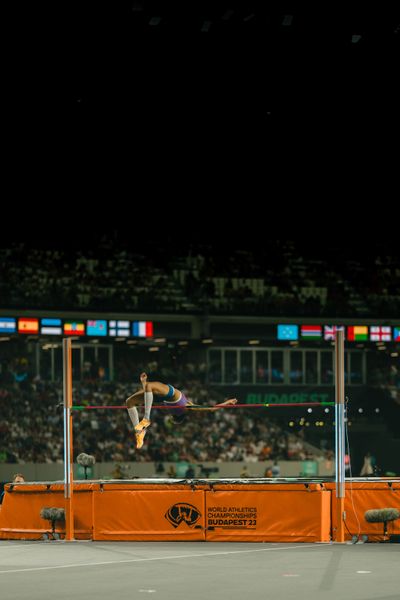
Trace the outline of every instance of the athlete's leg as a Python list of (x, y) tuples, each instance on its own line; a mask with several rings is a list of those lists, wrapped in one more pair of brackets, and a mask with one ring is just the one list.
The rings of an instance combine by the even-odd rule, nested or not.
[[(145, 434), (147, 428), (150, 424), (149, 416), (153, 398), (153, 394), (146, 391), (146, 386), (147, 376), (142, 373), (141, 380), (143, 389), (137, 391), (129, 397), (126, 401), (127, 408), (129, 417), (134, 427), (136, 440), (136, 446), (138, 449), (142, 447)], [(140, 423), (139, 416), (136, 406), (144, 404), (145, 404), (145, 417)]]
[(150, 392), (158, 395), (165, 396), (168, 394), (170, 389), (168, 385), (157, 381), (153, 382), (148, 381), (146, 373), (142, 373), (140, 378), (144, 392)]
[[(168, 386), (162, 387), (164, 385), (157, 382), (147, 384), (147, 377), (144, 377), (142, 383), (143, 388), (137, 391), (129, 397), (127, 398), (126, 403), (129, 417), (135, 430), (136, 440), (136, 446), (138, 449), (142, 447), (146, 429), (150, 424), (150, 411), (152, 403), (153, 393), (153, 388), (155, 393), (167, 394), (169, 390)], [(138, 411), (136, 407), (145, 404), (145, 418), (140, 422)], [(146, 413), (146, 407), (147, 409), (147, 416)]]
[(140, 419), (136, 406), (143, 405), (144, 392), (142, 388), (127, 398), (126, 403), (129, 417), (133, 425), (135, 431), (136, 445), (137, 448), (141, 448), (143, 444), (144, 435), (139, 435), (136, 431), (136, 427), (139, 423)]
[[(135, 428), (137, 432), (149, 426), (151, 422), (150, 419), (151, 410), (153, 402), (153, 394), (155, 394), (166, 397), (170, 394), (171, 386), (165, 384), (160, 382), (149, 382), (146, 373), (141, 373), (140, 378), (144, 393), (144, 404), (145, 408), (144, 417)], [(171, 401), (178, 400), (180, 396), (180, 392), (175, 389), (171, 397)]]
[[(171, 386), (158, 381), (148, 381), (146, 373), (142, 373), (140, 377), (144, 391), (151, 392), (156, 395), (165, 396), (169, 395), (171, 390)], [(181, 394), (180, 390), (173, 388), (173, 395), (168, 398), (168, 401), (179, 401)]]
[(129, 417), (133, 425), (135, 433), (136, 443), (136, 448), (139, 449), (143, 446), (144, 437), (146, 432), (146, 428), (139, 428), (138, 432), (137, 427), (139, 424), (139, 415), (136, 406), (143, 404), (143, 399), (145, 392), (142, 390), (138, 390), (140, 391), (136, 392), (126, 400), (126, 403)]
[(147, 374), (143, 372), (140, 376), (140, 380), (143, 388), (144, 396), (144, 407), (145, 405), (144, 418), (140, 422), (140, 423), (135, 426), (135, 431), (140, 432), (151, 424), (150, 417), (151, 409), (153, 402), (153, 392), (160, 393), (156, 391), (157, 386), (153, 387), (147, 380)]
[(144, 393), (143, 389), (140, 389), (129, 397), (126, 401), (126, 404), (128, 408), (135, 406), (142, 405), (143, 403)]
[(143, 400), (143, 390), (140, 390), (140, 392), (137, 392), (131, 396), (126, 400), (127, 409), (129, 417), (135, 429), (139, 422), (139, 415), (136, 406), (141, 405)]

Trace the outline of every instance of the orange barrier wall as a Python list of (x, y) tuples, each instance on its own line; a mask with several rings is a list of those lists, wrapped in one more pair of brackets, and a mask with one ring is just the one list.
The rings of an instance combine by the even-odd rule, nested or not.
[[(335, 484), (303, 483), (228, 484), (223, 483), (197, 484), (152, 484), (86, 482), (74, 485), (75, 525), (75, 538), (80, 539), (107, 540), (174, 540), (295, 542), (328, 541), (335, 538), (336, 516)], [(63, 484), (19, 484), (11, 489), (8, 484), (0, 515), (0, 538), (7, 539), (17, 538), (28, 539), (41, 538), (42, 534), (51, 530), (50, 524), (39, 516), (43, 507), (64, 507)], [(351, 500), (351, 493), (360, 525), (360, 532), (369, 535), (370, 539), (382, 539), (383, 525), (366, 523), (364, 519), (365, 511), (372, 508), (400, 507), (400, 482), (386, 483), (357, 482), (346, 486), (345, 508), (347, 516), (346, 523), (351, 535), (359, 532)], [(400, 533), (400, 520), (389, 525), (389, 533)], [(58, 525), (56, 531), (62, 531)]]
[[(64, 486), (60, 484), (36, 484), (32, 485), (24, 484), (13, 488), (12, 493), (8, 492), (10, 485), (6, 486), (6, 491), (0, 511), (0, 538), (7, 539), (38, 539), (46, 532), (51, 531), (51, 524), (40, 517), (40, 512), (43, 507), (52, 507), (65, 508), (64, 491)], [(93, 530), (92, 490), (94, 486), (89, 484), (74, 484), (74, 490), (77, 494), (74, 498), (75, 518), (75, 539), (91, 539)], [(55, 532), (61, 532), (62, 530), (58, 524)]]
[(94, 492), (94, 525), (93, 540), (166, 540), (173, 541), (182, 540), (197, 541), (205, 539), (204, 520), (205, 490), (192, 490), (140, 490), (128, 489), (121, 491), (110, 487), (108, 490)]
[(218, 490), (206, 494), (206, 518), (207, 530), (206, 539), (210, 541), (248, 541), (295, 542), (330, 541), (330, 521), (331, 493), (320, 489), (307, 490), (301, 485), (298, 489), (286, 490), (276, 490), (274, 485), (270, 490), (262, 490), (254, 487), (254, 491), (244, 491), (241, 486), (237, 491)]
[[(148, 484), (87, 483), (74, 485), (75, 519), (76, 537), (98, 540), (154, 540), (267, 541), (329, 541), (330, 519), (330, 493), (319, 484), (301, 485), (206, 485), (192, 486), (188, 485)], [(0, 538), (38, 538), (49, 529), (47, 522), (40, 518), (40, 510), (45, 506), (64, 507), (63, 486), (59, 484), (43, 485), (32, 485), (26, 484), (7, 492), (0, 515)]]
[[(400, 482), (367, 482), (362, 482), (346, 483), (346, 493), (344, 505), (344, 509), (346, 513), (345, 539), (351, 539), (352, 535), (368, 535), (369, 541), (378, 541), (383, 539), (383, 523), (370, 523), (365, 520), (364, 516), (366, 511), (371, 509), (394, 508), (400, 509)], [(332, 534), (334, 540), (337, 523), (335, 485), (328, 482), (325, 487), (332, 490), (332, 511), (331, 515), (332, 523)], [(395, 521), (388, 523), (388, 535), (396, 534), (400, 534), (400, 519)]]

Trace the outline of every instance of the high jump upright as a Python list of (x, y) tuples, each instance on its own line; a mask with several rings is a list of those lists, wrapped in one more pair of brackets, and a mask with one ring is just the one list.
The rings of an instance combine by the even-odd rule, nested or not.
[(345, 395), (344, 350), (344, 331), (339, 329), (336, 333), (335, 346), (335, 467), (336, 495), (337, 517), (336, 542), (343, 543), (345, 535), (344, 527), (345, 515), (344, 507), (345, 493)]
[(73, 498), (73, 436), (72, 413), (72, 339), (63, 339), (63, 398), (64, 420), (64, 490), (66, 531), (65, 540), (70, 541), (74, 540), (74, 521)]

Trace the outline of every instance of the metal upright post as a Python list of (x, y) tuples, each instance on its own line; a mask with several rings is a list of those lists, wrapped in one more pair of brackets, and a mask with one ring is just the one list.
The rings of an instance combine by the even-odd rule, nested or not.
[(336, 493), (337, 519), (336, 542), (344, 543), (344, 528), (345, 513), (344, 509), (345, 489), (345, 409), (344, 362), (344, 331), (340, 330), (336, 332), (335, 353), (335, 451)]
[(63, 339), (63, 392), (64, 414), (64, 489), (65, 507), (66, 529), (66, 540), (70, 541), (74, 540), (74, 521), (73, 498), (73, 437), (72, 414), (72, 351), (71, 349), (72, 343), (70, 339)]

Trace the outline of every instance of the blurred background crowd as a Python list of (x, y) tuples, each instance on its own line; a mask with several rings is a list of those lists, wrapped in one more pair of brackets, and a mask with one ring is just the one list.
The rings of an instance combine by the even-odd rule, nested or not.
[(137, 247), (132, 249), (129, 239), (102, 236), (96, 248), (52, 249), (40, 246), (27, 248), (23, 241), (0, 250), (2, 273), (0, 284), (1, 304), (3, 308), (39, 308), (86, 309), (110, 311), (165, 312), (225, 314), (317, 317), (322, 316), (398, 318), (400, 311), (400, 269), (398, 254), (389, 243), (378, 243), (371, 246), (316, 245), (309, 242), (265, 240), (251, 249), (236, 250), (229, 247), (216, 247), (210, 244), (194, 243), (189, 250), (180, 248), (179, 240), (167, 239), (145, 253)]

